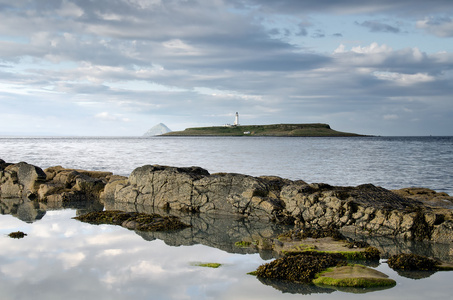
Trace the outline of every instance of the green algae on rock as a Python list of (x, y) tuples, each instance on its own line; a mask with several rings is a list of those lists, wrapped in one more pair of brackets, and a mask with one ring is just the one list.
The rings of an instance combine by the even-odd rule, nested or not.
[(180, 221), (178, 217), (172, 216), (162, 216), (158, 214), (149, 214), (133, 212), (126, 212), (113, 210), (109, 211), (92, 212), (73, 218), (80, 221), (96, 225), (103, 224), (119, 225), (129, 229), (141, 231), (165, 231), (182, 229), (190, 226)]
[(8, 235), (10, 237), (16, 239), (20, 239), (25, 237), (26, 235), (27, 237), (27, 234), (23, 232), (19, 231), (15, 232), (13, 232)]
[(338, 267), (330, 268), (318, 274), (316, 279), (313, 280), (313, 283), (319, 285), (324, 285), (344, 287), (369, 288), (386, 286), (390, 287), (396, 285), (396, 283), (393, 279), (389, 279), (387, 275), (376, 270), (360, 265), (355, 264), (355, 265), (342, 266)]
[(345, 265), (346, 263), (340, 254), (329, 253), (307, 252), (306, 253), (290, 254), (263, 265), (259, 266), (255, 273), (257, 277), (279, 279), (303, 283), (311, 283), (317, 274), (330, 267)]
[(252, 242), (246, 241), (239, 241), (235, 243), (235, 246), (241, 248), (246, 248), (251, 246), (252, 244)]
[(219, 263), (194, 263), (191, 265), (196, 266), (203, 267), (214, 268), (218, 268), (223, 265)]

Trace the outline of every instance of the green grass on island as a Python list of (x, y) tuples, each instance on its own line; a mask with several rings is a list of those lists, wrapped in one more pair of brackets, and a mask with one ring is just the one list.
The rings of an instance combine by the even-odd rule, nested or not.
[(193, 128), (188, 128), (183, 131), (175, 131), (164, 134), (164, 136), (291, 136), (314, 137), (340, 137), (363, 136), (358, 134), (337, 131), (330, 128), (331, 127), (327, 124), (312, 123), (314, 124), (284, 124), (262, 125), (250, 125), (228, 126), (199, 127)]

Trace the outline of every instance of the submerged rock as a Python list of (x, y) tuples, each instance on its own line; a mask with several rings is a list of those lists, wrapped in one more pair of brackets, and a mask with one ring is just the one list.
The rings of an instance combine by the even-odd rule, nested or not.
[(359, 265), (350, 265), (346, 266), (335, 267), (321, 273), (313, 282), (318, 285), (325, 285), (343, 287), (365, 288), (384, 287), (391, 287), (396, 285), (396, 281), (390, 278), (385, 274), (374, 269)]
[(304, 253), (293, 255), (287, 255), (283, 257), (266, 264), (259, 266), (255, 273), (257, 277), (262, 278), (287, 280), (300, 283), (311, 283), (317, 274), (325, 270), (330, 267), (345, 265), (347, 265), (340, 254), (311, 252)]
[(112, 211), (104, 211), (100, 212), (92, 212), (73, 218), (81, 221), (96, 225), (103, 224), (119, 225), (132, 230), (145, 231), (163, 231), (183, 229), (190, 226), (178, 220), (179, 218), (172, 216), (163, 216), (156, 214), (149, 214), (132, 212)]
[[(354, 265), (348, 264), (348, 261), (365, 260), (372, 260), (379, 259), (379, 252), (376, 248), (368, 247), (365, 251), (345, 252), (340, 252), (304, 251), (295, 253), (291, 252), (286, 255), (271, 262), (260, 266), (254, 273), (259, 278), (285, 280), (297, 283), (313, 283), (321, 285), (327, 285), (343, 287), (365, 288), (384, 287), (394, 286), (397, 283), (384, 274), (373, 269), (360, 265)], [(373, 253), (369, 256), (363, 254)]]
[(390, 268), (394, 269), (394, 270), (428, 271), (438, 270), (439, 262), (431, 258), (426, 257), (414, 254), (400, 254), (398, 255), (394, 255), (389, 258), (387, 262)]
[(16, 239), (20, 239), (25, 237), (26, 235), (27, 237), (27, 234), (23, 232), (19, 231), (15, 232), (13, 232), (8, 235), (10, 237)]

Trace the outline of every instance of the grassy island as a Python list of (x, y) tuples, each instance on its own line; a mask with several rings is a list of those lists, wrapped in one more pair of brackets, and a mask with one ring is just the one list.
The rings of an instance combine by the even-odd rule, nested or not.
[(164, 136), (290, 136), (313, 137), (340, 137), (363, 136), (358, 134), (337, 131), (330, 128), (329, 124), (312, 123), (314, 124), (284, 124), (262, 125), (249, 125), (227, 126), (200, 127), (188, 128), (183, 131), (175, 131), (164, 134)]

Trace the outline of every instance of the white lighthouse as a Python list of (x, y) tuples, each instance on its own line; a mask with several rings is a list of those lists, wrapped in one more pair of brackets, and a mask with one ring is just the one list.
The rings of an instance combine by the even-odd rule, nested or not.
[(237, 126), (239, 125), (239, 116), (238, 112), (236, 112), (234, 124), (232, 125)]

